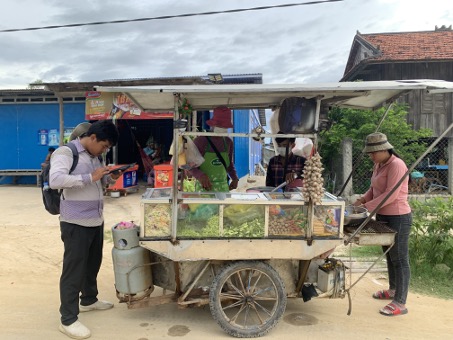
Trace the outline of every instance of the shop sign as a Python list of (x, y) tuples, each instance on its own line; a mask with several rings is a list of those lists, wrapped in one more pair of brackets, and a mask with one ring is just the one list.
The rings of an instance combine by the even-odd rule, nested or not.
[(163, 113), (147, 112), (143, 111), (124, 94), (120, 93), (115, 93), (92, 91), (86, 93), (86, 102), (85, 119), (88, 120), (117, 119), (169, 119), (173, 118), (173, 112)]

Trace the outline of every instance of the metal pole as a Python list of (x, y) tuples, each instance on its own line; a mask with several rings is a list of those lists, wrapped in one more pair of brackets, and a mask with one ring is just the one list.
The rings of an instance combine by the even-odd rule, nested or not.
[(172, 199), (170, 203), (172, 208), (171, 215), (172, 216), (171, 223), (171, 238), (172, 242), (176, 242), (177, 230), (177, 226), (178, 194), (178, 153), (179, 147), (178, 138), (180, 133), (175, 123), (179, 118), (179, 111), (178, 106), (179, 102), (177, 94), (174, 97), (174, 111), (173, 134), (173, 139), (175, 148), (173, 154), (173, 165), (172, 163), (173, 171)]
[(59, 130), (60, 128), (59, 135), (59, 146), (62, 146), (64, 143), (64, 110), (63, 99), (59, 93), (57, 93), (57, 95), (59, 106)]
[[(357, 167), (360, 163), (364, 155), (364, 152), (362, 151), (352, 169), (351, 172), (340, 190), (340, 191), (337, 196), (341, 196), (345, 189), (348, 183), (352, 177), (352, 175), (355, 171)], [(391, 102), (379, 122), (377, 127), (374, 133), (378, 132), (385, 118), (388, 114), (390, 110), (394, 103), (395, 102)]]
[(448, 191), (451, 196), (453, 193), (453, 137), (449, 137), (451, 138), (448, 138), (448, 146), (447, 150), (448, 154), (448, 172), (447, 170), (448, 179), (447, 183), (448, 187)]

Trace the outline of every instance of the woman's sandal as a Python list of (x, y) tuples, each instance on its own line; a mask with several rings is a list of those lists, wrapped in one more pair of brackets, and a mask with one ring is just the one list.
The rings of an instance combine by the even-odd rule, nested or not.
[(401, 308), (396, 304), (392, 302), (393, 303), (390, 303), (381, 309), (379, 310), (380, 314), (387, 316), (394, 316), (407, 314), (408, 312), (407, 308)]
[(388, 290), (380, 290), (373, 294), (372, 296), (374, 299), (385, 300), (392, 300), (394, 297), (394, 292), (392, 292)]

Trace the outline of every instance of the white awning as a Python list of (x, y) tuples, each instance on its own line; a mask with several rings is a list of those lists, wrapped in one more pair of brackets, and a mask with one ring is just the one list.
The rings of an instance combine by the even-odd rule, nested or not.
[(449, 82), (437, 80), (402, 80), (398, 81), (346, 82), (311, 84), (254, 84), (232, 85), (205, 85), (122, 87), (95, 87), (97, 91), (106, 92), (124, 93), (138, 106), (144, 111), (174, 111), (174, 95), (188, 99), (194, 110), (208, 110), (220, 106), (226, 106), (232, 109), (269, 108), (278, 107), (285, 98), (294, 97), (314, 98), (321, 96), (323, 101), (329, 105), (363, 109), (375, 109), (409, 91), (414, 90), (423, 90), (429, 93), (438, 93), (453, 92), (453, 82)]

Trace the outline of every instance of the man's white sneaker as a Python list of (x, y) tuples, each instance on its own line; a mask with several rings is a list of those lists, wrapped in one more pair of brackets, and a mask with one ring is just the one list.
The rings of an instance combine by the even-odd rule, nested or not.
[(94, 303), (90, 305), (86, 306), (79, 305), (79, 312), (86, 312), (96, 310), (106, 310), (114, 307), (113, 303), (112, 303), (105, 301), (99, 300)]
[(60, 332), (61, 332), (74, 339), (84, 339), (88, 338), (92, 335), (91, 334), (90, 330), (79, 321), (78, 320), (71, 324), (71, 325), (67, 326), (60, 324), (59, 328)]

